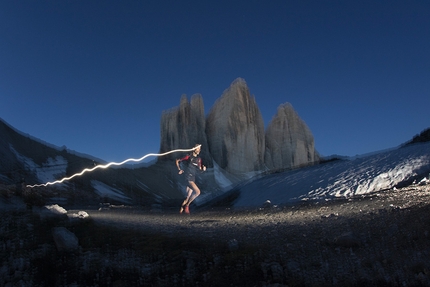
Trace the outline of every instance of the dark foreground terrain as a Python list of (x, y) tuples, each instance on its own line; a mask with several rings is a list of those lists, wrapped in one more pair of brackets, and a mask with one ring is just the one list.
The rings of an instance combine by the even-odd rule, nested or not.
[[(430, 185), (414, 185), (402, 189), (385, 191), (371, 196), (323, 202), (302, 203), (292, 206), (269, 206), (247, 210), (214, 209), (206, 210), (193, 210), (191, 215), (179, 215), (174, 211), (156, 210), (151, 211), (123, 206), (109, 206), (99, 209), (84, 209), (90, 216), (85, 219), (72, 220), (67, 217), (51, 217), (41, 216), (41, 210), (37, 208), (30, 210), (15, 204), (1, 211), (0, 222), (0, 286), (430, 286)], [(71, 251), (58, 251), (52, 235), (53, 227), (64, 226), (79, 239), (79, 247)], [(78, 212), (69, 209), (68, 214)], [(5, 200), (14, 202), (13, 197)]]

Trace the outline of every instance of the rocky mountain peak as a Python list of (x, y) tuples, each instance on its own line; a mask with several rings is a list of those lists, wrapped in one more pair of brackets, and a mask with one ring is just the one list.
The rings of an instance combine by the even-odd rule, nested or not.
[[(186, 95), (181, 96), (179, 107), (176, 107), (166, 111), (163, 111), (161, 119), (161, 129), (160, 152), (161, 153), (176, 149), (183, 149), (192, 148), (197, 143), (202, 144), (202, 157), (210, 157), (205, 131), (205, 120), (203, 99), (200, 94), (194, 94), (189, 101)], [(166, 158), (178, 157), (177, 155), (172, 155)]]
[(270, 169), (274, 169), (294, 167), (315, 162), (317, 158), (314, 145), (314, 139), (310, 130), (303, 120), (299, 116), (290, 103), (285, 103), (278, 106), (277, 113), (267, 127), (265, 137), (266, 143), (265, 164)]
[(274, 169), (294, 167), (316, 161), (318, 157), (314, 148), (314, 140), (312, 134), (307, 126), (295, 111), (290, 103), (281, 104), (277, 109), (277, 113), (269, 124), (265, 133), (263, 119), (254, 96), (252, 96), (245, 80), (241, 78), (236, 78), (215, 103), (205, 118), (203, 100), (200, 94), (193, 95), (189, 102), (186, 95), (182, 95), (178, 107), (163, 112), (161, 122), (161, 137), (160, 152), (165, 152), (172, 149), (193, 147), (195, 143), (202, 143), (202, 156), (206, 161), (205, 165), (211, 166), (213, 160), (223, 169), (233, 174), (241, 174), (261, 170), (265, 168)]
[(206, 130), (210, 152), (219, 166), (233, 173), (244, 173), (261, 169), (264, 163), (264, 123), (261, 114), (254, 97), (250, 95), (250, 91), (243, 79), (240, 78), (235, 80), (216, 102), (207, 116), (206, 125)]

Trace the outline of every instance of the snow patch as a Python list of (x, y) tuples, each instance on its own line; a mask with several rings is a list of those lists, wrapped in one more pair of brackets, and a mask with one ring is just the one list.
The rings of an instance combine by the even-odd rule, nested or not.
[(24, 156), (20, 154), (14, 149), (12, 145), (10, 145), (10, 150), (14, 153), (18, 160), (22, 162), (27, 170), (32, 171), (35, 173), (40, 182), (44, 183), (57, 180), (57, 179), (66, 175), (66, 171), (68, 164), (67, 160), (61, 156), (57, 156), (54, 158), (48, 158), (47, 161), (40, 166), (31, 159)]

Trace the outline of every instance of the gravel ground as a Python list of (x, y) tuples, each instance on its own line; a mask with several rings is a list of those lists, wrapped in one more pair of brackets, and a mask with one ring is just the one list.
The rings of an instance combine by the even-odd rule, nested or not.
[[(37, 207), (32, 210), (7, 208), (2, 209), (0, 220), (0, 286), (354, 286), (430, 286), (430, 185), (413, 185), (400, 189), (386, 191), (362, 197), (321, 202), (304, 202), (289, 206), (269, 206), (245, 210), (191, 208), (192, 215), (178, 214), (177, 210), (154, 209), (150, 211), (128, 206), (104, 206), (99, 209), (83, 209), (91, 216), (86, 219), (71, 219), (64, 215), (56, 217), (48, 216)], [(60, 252), (57, 243), (53, 238), (53, 231), (63, 227), (72, 232), (80, 243), (73, 252)], [(68, 210), (69, 215), (80, 210)]]
[[(395, 190), (389, 190), (367, 196), (323, 202), (306, 202), (291, 206), (278, 207), (274, 206), (249, 210), (214, 209), (208, 210), (191, 210), (191, 215), (177, 214), (172, 211), (163, 212), (159, 210), (151, 212), (141, 211), (124, 207), (112, 207), (107, 210), (89, 211), (91, 217), (98, 223), (118, 226), (127, 229), (136, 229), (149, 234), (160, 233), (173, 239), (170, 244), (175, 244), (175, 238), (192, 242), (196, 244), (205, 243), (204, 248), (212, 244), (214, 253), (248, 254), (240, 259), (258, 262), (261, 279), (257, 285), (269, 285), (338, 286), (358, 286), (364, 284), (376, 286), (430, 286), (430, 185), (424, 186), (417, 185)], [(236, 262), (236, 266), (230, 266), (238, 272), (248, 267)]]

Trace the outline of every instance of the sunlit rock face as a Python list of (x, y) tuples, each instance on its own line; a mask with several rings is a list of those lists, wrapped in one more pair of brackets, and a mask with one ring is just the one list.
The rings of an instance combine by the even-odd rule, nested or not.
[(259, 170), (263, 168), (264, 164), (264, 150), (265, 146), (264, 129), (264, 122), (254, 97), (250, 95), (246, 82), (240, 78), (235, 80), (216, 102), (209, 113), (206, 120), (206, 131), (210, 152), (213, 158), (221, 168), (236, 174)]
[(314, 145), (314, 139), (310, 130), (303, 120), (301, 119), (293, 108), (291, 104), (286, 103), (279, 106), (276, 114), (268, 125), (265, 136), (266, 151), (265, 152), (265, 164), (270, 169), (275, 169), (295, 167), (315, 162), (318, 156), (317, 156)]
[[(191, 97), (189, 102), (186, 95), (182, 95), (179, 106), (163, 112), (162, 114), (160, 126), (161, 133), (160, 148), (160, 154), (175, 149), (186, 149), (194, 147), (195, 144), (202, 144), (202, 159), (210, 158), (205, 131), (205, 117), (203, 100), (201, 94), (196, 94)], [(173, 154), (167, 157), (170, 158), (174, 158), (179, 156), (177, 154)]]

